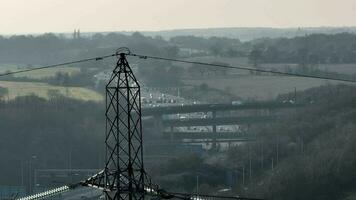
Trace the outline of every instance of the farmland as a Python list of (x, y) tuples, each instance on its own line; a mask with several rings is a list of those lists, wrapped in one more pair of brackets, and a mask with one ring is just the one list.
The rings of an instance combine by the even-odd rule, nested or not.
[[(223, 90), (241, 98), (246, 99), (265, 100), (274, 98), (280, 94), (285, 93), (292, 92), (296, 89), (300, 91), (310, 88), (333, 83), (344, 83), (342, 82), (321, 80), (304, 78), (280, 76), (260, 75), (250, 75), (249, 71), (243, 70), (228, 70), (226, 76), (217, 76), (213, 74), (209, 74), (204, 76), (196, 75), (186, 77), (184, 83), (189, 86), (198, 86), (202, 84), (206, 84), (212, 88)], [(206, 56), (204, 57), (197, 57), (190, 59), (199, 62), (206, 62), (210, 63), (215, 62), (219, 62), (228, 64), (232, 66), (241, 67), (248, 67), (253, 65), (248, 63), (248, 58), (245, 57), (233, 58)], [(346, 75), (356, 74), (356, 64), (321, 64), (314, 66), (320, 70), (330, 72), (335, 72), (341, 74), (348, 74)], [(279, 63), (277, 64), (261, 64), (261, 68), (268, 70), (273, 70), (284, 71), (287, 67), (293, 69), (298, 67), (298, 64)]]
[(279, 94), (293, 92), (295, 87), (299, 91), (318, 86), (337, 82), (331, 81), (319, 80), (313, 79), (309, 79), (293, 77), (271, 76), (237, 76), (234, 78), (215, 78), (213, 77), (204, 79), (196, 80), (186, 80), (185, 82), (189, 85), (197, 86), (203, 84), (207, 84), (209, 87), (227, 91), (232, 94), (245, 99), (266, 100), (275, 98)]
[(102, 95), (92, 90), (86, 88), (80, 87), (71, 87), (53, 86), (45, 83), (31, 82), (18, 82), (4, 81), (0, 81), (0, 87), (8, 88), (9, 94), (5, 97), (9, 100), (16, 98), (18, 96), (35, 95), (44, 98), (49, 99), (51, 95), (62, 95), (67, 97), (85, 101), (102, 101), (103, 99)]
[[(13, 75), (16, 77), (25, 77), (33, 79), (41, 79), (46, 78), (53, 77), (58, 73), (66, 73), (70, 75), (74, 75), (80, 72), (80, 69), (76, 67), (68, 66), (62, 66), (64, 67), (53, 68), (43, 69), (35, 71), (17, 74)], [(24, 67), (20, 67), (20, 65), (1, 64), (0, 67), (0, 73), (17, 71), (18, 70), (23, 70), (30, 69), (34, 67), (39, 67), (41, 66)]]
[[(235, 67), (241, 66), (248, 67), (248, 66), (252, 67), (252, 64), (249, 63), (249, 59), (246, 57), (236, 57), (232, 58), (226, 57), (207, 56), (204, 56), (200, 57), (195, 57), (188, 59), (190, 60), (198, 62), (209, 62), (207, 63), (219, 62), (228, 64), (232, 66), (237, 66)], [(352, 74), (356, 73), (356, 64), (351, 63), (349, 64), (316, 64), (312, 66), (321, 70), (325, 70), (331, 72), (335, 72), (343, 74)], [(286, 67), (295, 68), (299, 65), (295, 63), (262, 63), (264, 64), (260, 64), (261, 68), (270, 69), (281, 70), (283, 71)], [(235, 71), (240, 72), (245, 72), (247, 71), (237, 70)]]
[[(55, 86), (42, 82), (4, 81), (0, 81), (0, 87), (8, 88), (8, 94), (6, 98), (9, 100), (16, 98), (17, 96), (34, 95), (44, 98), (48, 99), (50, 95), (60, 95), (80, 100), (87, 101), (101, 101), (103, 100), (102, 96), (98, 93), (92, 90), (82, 87), (71, 87)], [(64, 67), (43, 69), (34, 71), (30, 71), (25, 73), (14, 74), (14, 78), (24, 78), (35, 79), (39, 80), (54, 77), (58, 73), (65, 73), (70, 75), (74, 75), (80, 73), (80, 69), (76, 67), (68, 66), (62, 66)], [(40, 66), (22, 67), (18, 67), (22, 65), (1, 64), (0, 67), (0, 73), (11, 72), (22, 70), (30, 69), (34, 67), (38, 67)]]

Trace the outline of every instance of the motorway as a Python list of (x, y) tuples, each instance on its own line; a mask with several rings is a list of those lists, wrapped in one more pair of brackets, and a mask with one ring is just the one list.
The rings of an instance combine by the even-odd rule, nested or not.
[(182, 119), (172, 119), (164, 120), (162, 121), (162, 125), (168, 127), (178, 127), (199, 126), (208, 126), (229, 125), (237, 125), (248, 124), (263, 123), (272, 122), (276, 120), (278, 118), (275, 116), (248, 116), (244, 117), (226, 117), (208, 118), (198, 119), (200, 118)]
[(242, 110), (253, 109), (275, 109), (290, 108), (294, 108), (304, 106), (301, 104), (282, 103), (270, 102), (260, 102), (256, 103), (247, 103), (238, 105), (226, 104), (202, 104), (184, 105), (180, 105), (152, 107), (146, 107), (142, 109), (143, 116), (161, 115), (166, 114), (175, 114), (179, 113), (181, 114), (186, 113), (201, 112), (224, 111)]
[(193, 140), (199, 139), (203, 139), (201, 138), (208, 139), (214, 139), (223, 138), (227, 140), (251, 140), (255, 139), (255, 135), (251, 134), (245, 134), (234, 132), (215, 132), (217, 133), (209, 132), (165, 132), (163, 133), (165, 138), (180, 139), (195, 139)]

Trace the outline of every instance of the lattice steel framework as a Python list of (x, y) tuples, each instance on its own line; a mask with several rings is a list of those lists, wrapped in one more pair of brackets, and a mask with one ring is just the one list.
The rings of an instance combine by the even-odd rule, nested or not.
[(141, 105), (140, 86), (129, 65), (124, 53), (119, 53), (119, 59), (116, 66), (106, 87), (106, 137), (105, 141), (106, 147), (106, 158), (105, 169), (85, 182), (85, 185), (93, 186), (104, 189), (106, 199), (111, 200), (137, 200), (144, 199), (144, 185), (145, 173), (143, 165), (142, 127), (141, 118)]
[(120, 199), (144, 199), (144, 176), (142, 138), (140, 88), (139, 84), (132, 71), (127, 61), (124, 53), (120, 53), (120, 57), (109, 81), (106, 87), (106, 165), (104, 170), (106, 187), (111, 191), (106, 193), (107, 199), (113, 200)]

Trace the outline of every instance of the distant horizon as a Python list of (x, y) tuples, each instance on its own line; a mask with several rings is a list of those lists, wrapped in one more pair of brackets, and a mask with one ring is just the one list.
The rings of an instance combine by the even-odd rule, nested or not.
[(0, 33), (0, 35), (39, 35), (48, 33), (59, 34), (70, 34), (74, 32), (74, 30), (80, 30), (81, 33), (104, 33), (125, 32), (129, 32), (127, 33), (134, 32), (169, 32), (191, 30), (197, 30), (218, 29), (274, 29), (278, 30), (297, 29), (329, 29), (327, 28), (333, 29), (354, 28), (356, 28), (356, 24), (355, 26), (308, 26), (302, 27), (304, 26), (296, 27), (283, 27), (261, 26), (243, 26), (245, 27), (240, 26), (222, 27), (202, 27), (192, 28), (194, 27), (188, 28), (179, 28), (165, 29), (161, 29), (155, 30), (151, 29), (123, 30), (114, 30), (90, 31), (86, 31), (80, 28), (75, 28), (69, 31), (65, 31), (51, 32), (52, 31), (44, 32), (27, 32), (5, 33)]
[(328, 0), (232, 0), (153, 0), (132, 0), (128, 1), (118, 0), (105, 0), (97, 1), (75, 0), (1, 0), (0, 5), (1, 9), (0, 16), (0, 34), (15, 34), (62, 33), (66, 33), (78, 28), (85, 32), (154, 31), (227, 27), (264, 27), (279, 28), (302, 27), (351, 27), (356, 26), (356, 0), (342, 0), (338, 1)]

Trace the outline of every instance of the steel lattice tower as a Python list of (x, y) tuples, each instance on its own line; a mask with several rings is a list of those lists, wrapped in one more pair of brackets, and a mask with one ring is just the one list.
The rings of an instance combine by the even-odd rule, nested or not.
[(118, 62), (106, 87), (106, 138), (105, 142), (106, 146), (106, 165), (104, 170), (105, 182), (110, 192), (106, 194), (107, 198), (111, 200), (122, 199), (144, 199), (144, 175), (142, 137), (140, 87), (127, 61), (124, 53), (121, 53)]
[(124, 53), (119, 53), (119, 59), (116, 66), (106, 87), (106, 136), (105, 140), (106, 150), (106, 156), (105, 169), (88, 180), (83, 184), (103, 189), (107, 200), (135, 200), (144, 199), (144, 189), (145, 173), (143, 165), (142, 127), (141, 118), (141, 105), (140, 86), (129, 65)]

